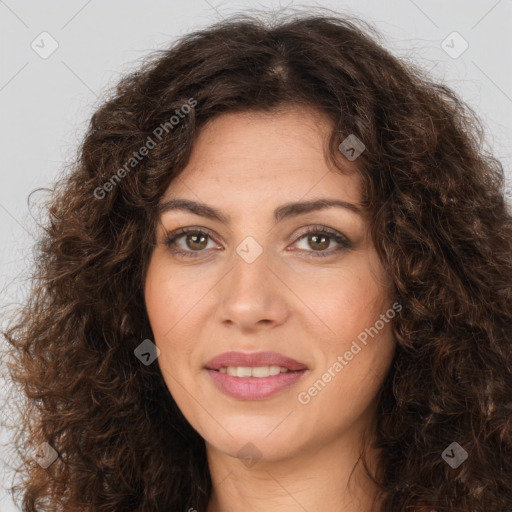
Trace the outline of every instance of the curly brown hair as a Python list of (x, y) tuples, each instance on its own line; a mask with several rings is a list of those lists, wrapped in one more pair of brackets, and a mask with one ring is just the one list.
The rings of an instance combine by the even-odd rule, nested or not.
[[(4, 332), (8, 345), (10, 379), (22, 389), (23, 399), (15, 443), (22, 460), (23, 483), (11, 489), (23, 493), (23, 511), (85, 510), (98, 512), (206, 510), (212, 488), (203, 438), (187, 423), (168, 390), (157, 365), (143, 365), (133, 351), (144, 339), (153, 339), (144, 301), (144, 278), (153, 247), (159, 199), (185, 166), (200, 128), (223, 112), (277, 111), (285, 106), (309, 106), (328, 115), (334, 124), (327, 155), (341, 171), (339, 143), (352, 133), (367, 147), (356, 163), (364, 184), (364, 206), (371, 218), (371, 233), (376, 249), (394, 284), (394, 299), (403, 306), (392, 326), (397, 345), (392, 366), (380, 391), (377, 446), (381, 449), (380, 469), (373, 477), (382, 495), (381, 512), (400, 512), (420, 510), (498, 512), (512, 510), (512, 215), (505, 199), (503, 165), (484, 148), (484, 131), (476, 113), (445, 85), (436, 83), (421, 70), (394, 57), (378, 44), (379, 34), (367, 23), (357, 18), (311, 13), (281, 17), (240, 14), (183, 37), (167, 49), (154, 52), (137, 70), (126, 75), (93, 116), (72, 169), (56, 180), (38, 246), (30, 296)], [(455, 440), (470, 456), (456, 470), (445, 463), (440, 454)], [(32, 460), (33, 450), (46, 441), (59, 455), (47, 469)]]

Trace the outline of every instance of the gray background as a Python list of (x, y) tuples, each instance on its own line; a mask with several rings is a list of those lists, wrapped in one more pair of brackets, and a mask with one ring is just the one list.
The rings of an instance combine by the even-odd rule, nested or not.
[[(276, 1), (246, 2), (212, 0), (164, 1), (91, 0), (45, 1), (0, 0), (0, 139), (1, 143), (0, 176), (0, 311), (4, 320), (11, 306), (23, 300), (27, 287), (26, 272), (35, 238), (36, 203), (44, 199), (44, 193), (33, 194), (29, 210), (28, 195), (35, 188), (48, 186), (73, 158), (88, 121), (104, 92), (151, 50), (162, 47), (179, 36), (238, 11), (247, 9), (320, 6), (359, 16), (370, 22), (383, 34), (385, 46), (395, 54), (428, 70), (433, 77), (448, 84), (474, 108), (484, 121), (488, 145), (507, 169), (507, 189), (510, 191), (512, 151), (512, 89), (511, 52), (512, 0), (411, 0), (381, 1), (377, 0), (329, 1), (308, 4)], [(455, 59), (443, 50), (442, 43), (455, 30), (470, 46)], [(9, 462), (15, 457), (6, 434), (2, 432), (1, 439), (5, 446), (0, 454), (2, 460)], [(0, 489), (0, 511), (7, 512), (17, 511), (8, 495)], [(10, 485), (12, 474), (0, 463), (0, 476), (4, 486)], [(463, 41), (452, 36), (446, 42), (457, 54), (462, 48)], [(7, 396), (9, 382), (0, 382), (1, 396), (8, 406), (13, 400)], [(58, 49), (45, 59), (40, 55), (58, 43)], [(0, 407), (3, 415), (10, 415), (6, 407)], [(46, 31), (51, 36), (39, 36)], [(31, 47), (33, 41), (38, 53)]]

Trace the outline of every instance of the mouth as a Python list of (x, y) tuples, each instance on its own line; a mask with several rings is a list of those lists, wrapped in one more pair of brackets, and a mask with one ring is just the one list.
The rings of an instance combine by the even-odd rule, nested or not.
[(257, 366), (253, 367), (247, 366), (235, 366), (221, 367), (217, 370), (212, 370), (235, 377), (246, 378), (252, 377), (257, 378), (265, 378), (278, 375), (281, 373), (287, 373), (293, 371), (287, 368), (276, 365), (268, 365), (266, 366)]
[(219, 355), (206, 364), (205, 368), (217, 389), (229, 396), (241, 400), (258, 400), (270, 397), (288, 388), (297, 382), (308, 370), (306, 365), (286, 356), (272, 352), (263, 352), (248, 354), (237, 352), (230, 352)]

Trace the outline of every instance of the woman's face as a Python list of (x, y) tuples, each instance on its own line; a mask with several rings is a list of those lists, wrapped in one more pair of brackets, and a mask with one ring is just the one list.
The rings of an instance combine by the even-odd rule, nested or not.
[[(375, 417), (375, 398), (389, 368), (394, 350), (390, 321), (398, 310), (390, 304), (390, 284), (368, 235), (369, 223), (356, 209), (361, 197), (361, 181), (351, 162), (346, 160), (346, 175), (329, 166), (324, 159), (324, 148), (331, 128), (328, 120), (312, 110), (291, 110), (284, 114), (236, 113), (219, 116), (201, 131), (189, 162), (180, 177), (172, 182), (161, 201), (185, 201), (196, 204), (194, 213), (183, 207), (164, 210), (156, 232), (157, 245), (150, 261), (145, 284), (145, 299), (155, 343), (160, 350), (158, 363), (171, 394), (193, 428), (206, 440), (209, 449), (234, 456), (274, 460), (315, 451), (342, 439), (354, 440)], [(320, 200), (342, 202), (340, 206), (308, 208), (309, 203)], [(166, 246), (165, 240), (183, 227), (193, 228)], [(241, 360), (229, 355), (215, 364), (214, 357), (231, 352), (243, 353)], [(246, 358), (262, 352), (275, 352), (260, 359)], [(278, 357), (292, 359), (300, 364), (294, 367)]]

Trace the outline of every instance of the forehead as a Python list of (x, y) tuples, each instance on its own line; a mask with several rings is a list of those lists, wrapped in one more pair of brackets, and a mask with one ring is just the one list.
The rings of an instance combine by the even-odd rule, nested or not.
[(178, 178), (172, 181), (163, 199), (173, 196), (199, 198), (205, 202), (221, 203), (225, 200), (237, 198), (239, 203), (246, 204), (257, 202), (264, 208), (263, 198), (267, 202), (274, 198), (279, 202), (305, 200), (323, 196), (358, 203), (361, 198), (361, 179), (354, 164), (347, 160), (342, 171), (332, 166), (326, 158), (327, 145), (332, 129), (331, 122), (325, 115), (310, 109), (290, 109), (280, 113), (264, 113), (256, 112), (223, 114), (215, 118), (202, 128), (195, 142), (188, 164)]

